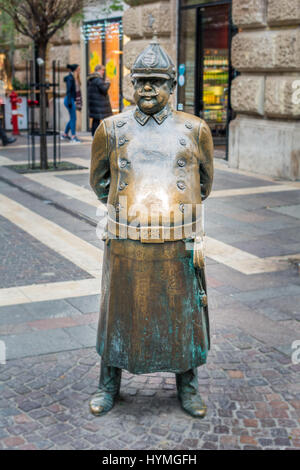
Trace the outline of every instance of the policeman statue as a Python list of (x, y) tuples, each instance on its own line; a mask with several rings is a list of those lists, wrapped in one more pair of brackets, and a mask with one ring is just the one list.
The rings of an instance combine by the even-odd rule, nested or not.
[(202, 242), (202, 203), (210, 194), (213, 177), (213, 145), (210, 131), (206, 123), (198, 117), (173, 110), (168, 102), (176, 84), (174, 64), (155, 38), (136, 59), (131, 71), (136, 108), (102, 120), (93, 140), (90, 182), (99, 200), (106, 205), (108, 213), (103, 267), (101, 301), (97, 340), (97, 350), (101, 358), (101, 371), (98, 391), (90, 400), (90, 410), (95, 415), (101, 415), (111, 409), (119, 392), (122, 368), (136, 374), (167, 371), (175, 373), (179, 400), (183, 409), (192, 416), (202, 418), (206, 413), (206, 407), (198, 391), (197, 367), (205, 364), (209, 347), (209, 328)]

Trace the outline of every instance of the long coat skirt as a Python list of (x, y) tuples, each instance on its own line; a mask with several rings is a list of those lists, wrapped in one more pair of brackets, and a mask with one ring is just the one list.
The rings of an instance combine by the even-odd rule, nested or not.
[(127, 370), (135, 374), (163, 371), (181, 373), (205, 363), (209, 346), (209, 330), (208, 319), (201, 304), (201, 296), (193, 262), (193, 252), (185, 249), (185, 241), (166, 242), (162, 244), (146, 243), (130, 240), (118, 240), (112, 239), (105, 247), (102, 282), (102, 292), (97, 341), (97, 350), (105, 364)]

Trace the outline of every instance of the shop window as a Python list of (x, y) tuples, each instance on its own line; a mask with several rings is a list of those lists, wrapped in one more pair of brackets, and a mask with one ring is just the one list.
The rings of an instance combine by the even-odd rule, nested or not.
[(121, 18), (114, 18), (116, 19), (102, 20), (94, 22), (85, 23), (83, 27), (83, 31), (86, 42), (87, 72), (92, 74), (97, 64), (105, 65), (106, 77), (112, 83), (108, 91), (113, 113), (116, 114), (122, 111), (123, 107), (122, 92), (122, 65), (123, 43), (123, 35)]
[(177, 106), (178, 110), (197, 115), (205, 120), (210, 127), (214, 138), (215, 145), (223, 146), (225, 156), (228, 135), (229, 119), (231, 114), (230, 105), (230, 89), (232, 74), (230, 62), (230, 48), (232, 32), (231, 17), (231, 1), (217, 2), (182, 0), (179, 12), (178, 72), (178, 83)]

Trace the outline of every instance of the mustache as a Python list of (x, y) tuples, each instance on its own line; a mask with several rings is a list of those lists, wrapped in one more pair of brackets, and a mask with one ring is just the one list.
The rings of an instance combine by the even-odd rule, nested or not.
[(159, 93), (157, 92), (146, 93), (138, 90), (137, 92), (140, 98), (145, 97), (150, 98), (155, 97), (159, 95)]

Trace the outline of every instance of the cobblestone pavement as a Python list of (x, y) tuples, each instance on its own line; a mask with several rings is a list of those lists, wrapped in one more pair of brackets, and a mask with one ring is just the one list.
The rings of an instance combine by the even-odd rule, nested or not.
[(91, 394), (95, 391), (99, 373), (99, 361), (94, 350), (87, 349), (48, 355), (37, 358), (27, 358), (20, 361), (11, 361), (1, 372), (0, 430), (1, 448), (34, 449), (190, 449), (300, 449), (300, 397), (298, 389), (300, 365), (291, 365), (290, 359), (283, 354), (275, 351), (236, 328), (222, 328), (213, 336), (213, 348), (207, 365), (199, 369), (199, 387), (208, 405), (208, 414), (204, 420), (195, 420), (181, 411), (176, 395), (174, 374), (153, 374), (137, 376), (124, 372), (120, 397), (112, 411), (104, 416), (96, 418), (89, 414), (88, 401)]
[[(17, 145), (0, 149), (0, 252), (3, 259), (0, 271), (0, 346), (5, 343), (7, 362), (0, 365), (0, 449), (300, 449), (300, 364), (292, 363), (293, 343), (300, 340), (300, 291), (299, 278), (300, 248), (300, 183), (278, 181), (228, 169), (225, 163), (217, 160), (213, 195), (206, 201), (207, 271), (212, 338), (212, 346), (207, 365), (199, 369), (199, 388), (208, 406), (208, 416), (202, 420), (193, 419), (181, 410), (176, 395), (174, 375), (165, 373), (135, 376), (123, 371), (120, 398), (111, 412), (100, 418), (93, 417), (88, 410), (89, 397), (96, 391), (99, 374), (99, 361), (95, 349), (100, 287), (100, 270), (103, 245), (95, 233), (97, 205), (88, 186), (88, 170), (36, 175), (20, 175), (3, 166), (27, 160), (25, 143), (20, 138)], [(62, 144), (62, 159), (89, 167), (90, 137), (84, 136), (84, 144), (75, 146)]]
[[(61, 281), (71, 279), (84, 279), (90, 277), (87, 273), (75, 266), (63, 257), (59, 255), (53, 250), (48, 249), (41, 243), (24, 231), (19, 229), (13, 224), (0, 216), (1, 233), (0, 234), (0, 244), (1, 248), (0, 259), (1, 266), (0, 270), (1, 276), (1, 288), (22, 285), (28, 285), (36, 283), (46, 283), (53, 278), (57, 281)], [(26, 256), (24, 256), (24, 246), (26, 246)]]

